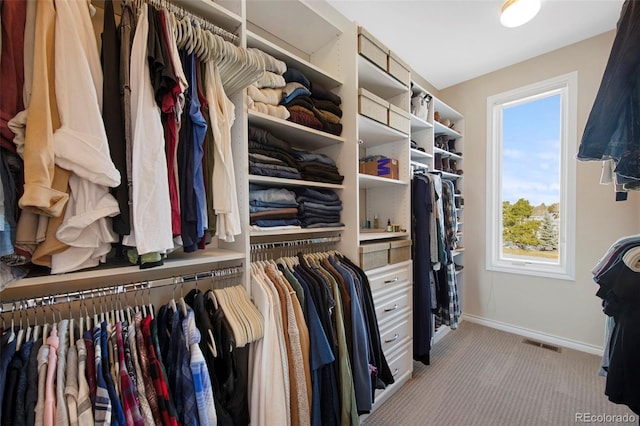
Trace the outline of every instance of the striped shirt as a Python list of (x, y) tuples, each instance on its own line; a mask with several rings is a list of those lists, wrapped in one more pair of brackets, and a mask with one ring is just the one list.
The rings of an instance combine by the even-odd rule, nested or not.
[[(94, 423), (91, 399), (90, 398), (90, 394), (86, 371), (87, 371), (87, 351), (84, 340), (83, 338), (79, 338), (76, 343), (78, 358), (78, 387), (77, 404), (78, 424), (83, 425), (93, 425)], [(89, 364), (94, 365), (93, 358)], [(95, 371), (95, 367), (91, 371)]]

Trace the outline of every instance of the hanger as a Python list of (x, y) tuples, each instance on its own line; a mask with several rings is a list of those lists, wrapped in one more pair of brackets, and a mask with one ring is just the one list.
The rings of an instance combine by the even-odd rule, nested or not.
[[(184, 279), (180, 277), (181, 286), (180, 284), (181, 296), (179, 300), (180, 307), (183, 315), (185, 318), (187, 315), (187, 310), (186, 303), (184, 299), (183, 291), (184, 283)], [(198, 280), (197, 273), (195, 275), (195, 280), (197, 286), (197, 278)]]
[(70, 294), (68, 292), (67, 294), (67, 298), (69, 314), (69, 346), (71, 347), (75, 347), (75, 337), (74, 328), (75, 328), (73, 315), (72, 315)]
[(23, 341), (24, 337), (24, 332), (25, 332), (24, 328), (23, 319), (23, 306), (22, 302), (20, 302), (19, 307), (19, 319), (20, 323), (18, 332), (16, 336), (16, 352), (19, 351)]

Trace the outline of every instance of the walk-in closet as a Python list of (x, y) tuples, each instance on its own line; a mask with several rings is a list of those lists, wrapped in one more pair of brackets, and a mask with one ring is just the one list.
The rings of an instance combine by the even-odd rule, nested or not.
[[(640, 243), (640, 141), (638, 137), (640, 6), (634, 0), (431, 2), (316, 0), (0, 0), (0, 425), (469, 425), (637, 423), (640, 416)], [(523, 4), (532, 17), (514, 23), (512, 12)]]

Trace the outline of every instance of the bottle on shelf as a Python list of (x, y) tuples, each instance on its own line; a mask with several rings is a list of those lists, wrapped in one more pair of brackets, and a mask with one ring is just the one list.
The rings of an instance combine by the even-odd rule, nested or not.
[(379, 218), (377, 214), (378, 213), (374, 214), (373, 227), (375, 229), (380, 229)]
[(387, 231), (385, 232), (392, 232), (393, 229), (391, 223), (390, 219), (388, 219), (387, 225), (385, 230)]

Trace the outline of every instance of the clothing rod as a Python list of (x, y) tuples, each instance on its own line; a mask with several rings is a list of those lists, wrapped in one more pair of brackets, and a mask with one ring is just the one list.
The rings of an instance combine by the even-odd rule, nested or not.
[(4, 302), (0, 303), (0, 314), (16, 312), (26, 309), (32, 309), (66, 303), (76, 302), (106, 295), (115, 295), (142, 290), (150, 290), (170, 286), (176, 286), (184, 283), (193, 282), (198, 280), (234, 277), (243, 273), (244, 269), (242, 265), (232, 267), (216, 269), (195, 274), (191, 274), (160, 279), (159, 280), (139, 281), (123, 284), (55, 294), (14, 301)]
[(337, 242), (341, 242), (341, 236), (334, 236), (332, 237), (323, 237), (317, 238), (296, 240), (260, 243), (251, 244), (251, 251), (256, 251), (269, 250), (279, 248), (287, 248), (305, 246), (320, 244), (324, 244)]

